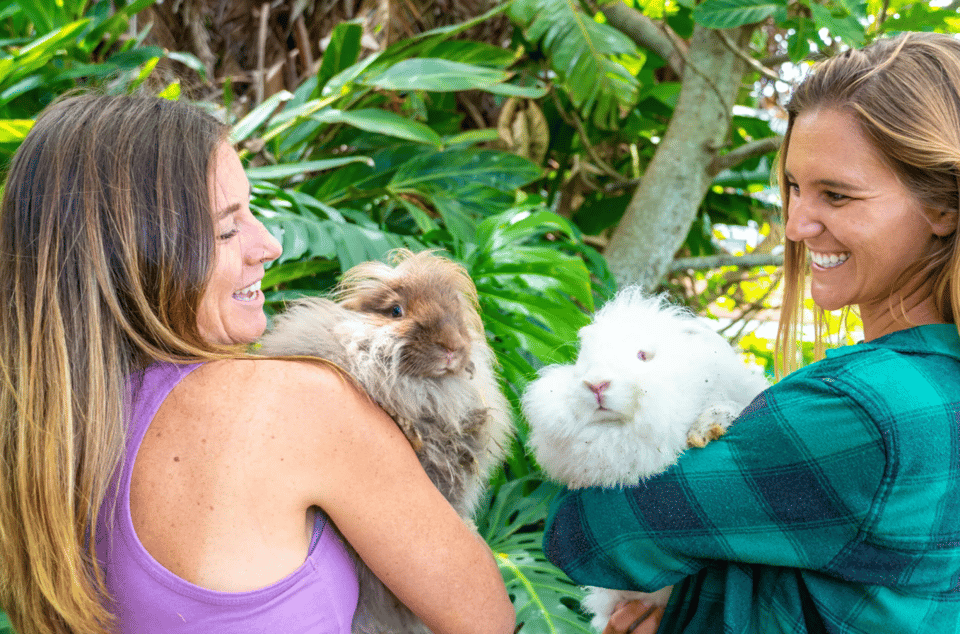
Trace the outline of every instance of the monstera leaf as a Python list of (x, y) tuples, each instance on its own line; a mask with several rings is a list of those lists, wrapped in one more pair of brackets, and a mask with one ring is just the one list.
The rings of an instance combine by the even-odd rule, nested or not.
[(558, 490), (558, 486), (548, 482), (540, 482), (535, 475), (505, 482), (492, 496), (487, 511), (478, 522), (479, 529), (494, 553), (516, 612), (519, 634), (557, 634), (592, 633), (586, 617), (578, 610), (583, 591), (547, 560), (541, 548), (543, 533), (540, 527), (550, 501)]

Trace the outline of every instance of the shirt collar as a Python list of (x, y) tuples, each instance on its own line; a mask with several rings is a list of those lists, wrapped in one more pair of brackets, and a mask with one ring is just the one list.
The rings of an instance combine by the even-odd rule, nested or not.
[(882, 348), (904, 353), (938, 354), (960, 360), (960, 335), (956, 324), (927, 324), (893, 332), (871, 341), (833, 349), (828, 349), (825, 353), (827, 357), (832, 357), (861, 352), (875, 348)]

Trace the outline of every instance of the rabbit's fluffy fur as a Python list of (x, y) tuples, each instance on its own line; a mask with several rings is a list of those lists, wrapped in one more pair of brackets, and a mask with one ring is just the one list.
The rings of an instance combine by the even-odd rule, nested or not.
[[(427, 251), (417, 254), (402, 249), (394, 254), (395, 267), (378, 262), (365, 262), (345, 272), (334, 296), (336, 300), (317, 298), (299, 300), (275, 318), (273, 328), (261, 339), (261, 355), (311, 355), (327, 359), (346, 371), (395, 420), (412, 445), (428, 475), (462, 517), (471, 521), (490, 474), (504, 458), (512, 430), (510, 409), (500, 390), (494, 370), (495, 358), (487, 343), (478, 312), (475, 286), (462, 266)], [(399, 633), (428, 632), (427, 628), (388, 591), (365, 566), (360, 565), (361, 597), (354, 632)]]
[[(761, 372), (743, 363), (727, 341), (688, 311), (668, 303), (664, 296), (647, 296), (638, 287), (624, 289), (598, 311), (592, 323), (580, 330), (580, 351), (575, 364), (547, 366), (527, 388), (522, 399), (523, 412), (530, 425), (529, 445), (546, 475), (571, 487), (633, 485), (670, 467), (688, 446), (701, 446), (723, 434), (730, 422), (768, 385)], [(603, 629), (618, 599), (641, 598), (664, 605), (671, 589), (667, 588), (652, 594), (591, 589), (583, 605), (596, 615), (593, 626)]]

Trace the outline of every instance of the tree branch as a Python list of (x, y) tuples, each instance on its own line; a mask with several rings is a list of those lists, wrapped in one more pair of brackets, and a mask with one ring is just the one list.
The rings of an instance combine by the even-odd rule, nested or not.
[(620, 0), (603, 6), (601, 10), (610, 25), (626, 35), (639, 46), (649, 50), (666, 61), (671, 68), (678, 76), (682, 75), (683, 63), (683, 50), (678, 50), (678, 46), (685, 46), (679, 38), (672, 38), (664, 31), (670, 28), (665, 25), (661, 26), (635, 9), (627, 6)]
[(750, 68), (771, 80), (777, 81), (781, 80), (778, 73), (764, 66), (749, 54), (744, 51), (722, 30), (717, 30), (717, 32), (723, 42), (732, 52), (743, 60)]
[(673, 260), (667, 269), (670, 273), (685, 270), (703, 270), (714, 269), (729, 266), (735, 266), (741, 268), (750, 268), (760, 266), (783, 266), (783, 254), (749, 254), (740, 256), (728, 254), (701, 257), (681, 258)]
[(555, 103), (558, 113), (565, 123), (574, 127), (577, 131), (586, 152), (595, 165), (606, 175), (618, 181), (624, 180), (622, 175), (605, 162), (596, 152), (595, 148), (591, 144), (589, 137), (577, 113), (573, 112), (568, 114), (564, 113), (561, 103), (555, 91), (551, 89), (550, 93)]
[(776, 151), (780, 148), (782, 137), (776, 136), (755, 140), (740, 146), (723, 155), (716, 156), (711, 162), (707, 170), (713, 177), (724, 170), (732, 168), (752, 158)]

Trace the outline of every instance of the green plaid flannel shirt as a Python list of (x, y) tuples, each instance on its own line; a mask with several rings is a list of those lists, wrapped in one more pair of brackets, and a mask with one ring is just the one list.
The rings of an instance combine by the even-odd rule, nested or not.
[(812, 632), (888, 634), (949, 634), (960, 632), (960, 339), (954, 325), (929, 325), (896, 332), (876, 340), (830, 351), (825, 359), (793, 373), (760, 395), (742, 414), (724, 437), (702, 449), (691, 449), (668, 471), (633, 487), (565, 491), (552, 503), (543, 545), (549, 558), (579, 584), (648, 591), (675, 584), (673, 594), (660, 628), (660, 633), (795, 634)]

